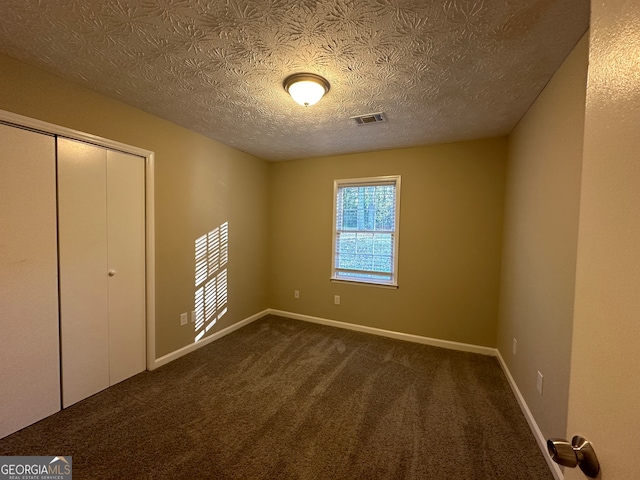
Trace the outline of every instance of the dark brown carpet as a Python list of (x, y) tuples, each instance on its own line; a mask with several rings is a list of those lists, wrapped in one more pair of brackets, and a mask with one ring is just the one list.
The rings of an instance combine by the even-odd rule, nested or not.
[(431, 347), (277, 317), (270, 315), (155, 371), (136, 376), (0, 441), (0, 455), (72, 455), (74, 479), (436, 479), (517, 479), (553, 480), (550, 472), (495, 358)]

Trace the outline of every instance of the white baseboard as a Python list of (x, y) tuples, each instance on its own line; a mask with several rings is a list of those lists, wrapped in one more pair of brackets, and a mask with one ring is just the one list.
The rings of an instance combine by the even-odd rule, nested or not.
[(332, 320), (301, 314), (278, 310), (269, 309), (267, 313), (271, 314), (294, 319), (330, 326), (382, 336), (407, 341), (450, 349), (481, 354), (493, 356), (497, 355), (497, 349), (488, 347), (456, 342), (392, 331), (354, 324)]
[(546, 444), (546, 440), (538, 426), (524, 398), (518, 388), (503, 358), (498, 350), (496, 350), (499, 362), (508, 380), (510, 386), (519, 404), (524, 415), (549, 467), (556, 480), (564, 480), (564, 475), (558, 464), (554, 463), (549, 455)]
[(232, 325), (203, 338), (200, 341), (192, 343), (175, 351), (156, 359), (150, 371), (168, 363), (178, 358), (194, 351), (251, 323), (265, 316), (269, 313), (268, 309), (251, 316)]

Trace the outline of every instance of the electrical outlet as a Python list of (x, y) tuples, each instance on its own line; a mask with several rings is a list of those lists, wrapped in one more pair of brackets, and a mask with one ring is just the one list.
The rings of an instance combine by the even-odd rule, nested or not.
[(187, 325), (188, 321), (188, 315), (186, 312), (180, 314), (180, 325), (182, 326)]
[(543, 375), (539, 370), (537, 373), (537, 391), (538, 391), (541, 396), (543, 392)]
[(336, 305), (340, 305), (341, 300), (339, 295), (334, 295), (334, 304)]
[(191, 312), (191, 322), (194, 323), (196, 322), (196, 312), (197, 311), (193, 310)]
[(299, 299), (300, 297), (300, 291), (298, 290), (294, 290), (294, 297), (295, 299)]
[(513, 338), (513, 344), (512, 348), (513, 352), (513, 355), (516, 355), (517, 349), (517, 339), (515, 338)]

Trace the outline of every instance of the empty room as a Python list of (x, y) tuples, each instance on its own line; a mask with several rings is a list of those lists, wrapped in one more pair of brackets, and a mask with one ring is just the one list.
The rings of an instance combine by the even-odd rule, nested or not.
[(640, 344), (640, 215), (640, 4), (629, 0), (446, 0), (264, 0), (58, 0), (4, 0), (0, 14), (0, 478), (61, 478), (506, 479), (636, 479), (630, 446), (640, 443), (640, 368), (635, 360)]

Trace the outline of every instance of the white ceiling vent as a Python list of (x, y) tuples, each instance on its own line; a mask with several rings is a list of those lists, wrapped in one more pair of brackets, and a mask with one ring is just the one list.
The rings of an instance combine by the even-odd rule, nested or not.
[(350, 117), (352, 119), (359, 125), (364, 125), (376, 123), (385, 122), (386, 118), (382, 112), (374, 113)]

